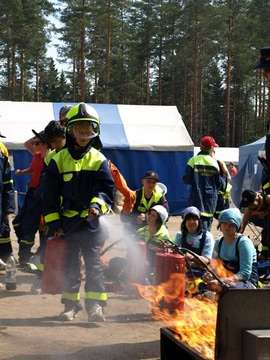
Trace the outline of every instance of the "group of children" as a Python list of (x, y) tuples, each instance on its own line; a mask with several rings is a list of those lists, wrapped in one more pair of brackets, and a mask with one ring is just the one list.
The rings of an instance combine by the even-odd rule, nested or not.
[[(192, 251), (186, 253), (186, 260), (195, 270), (199, 270), (198, 274), (202, 276), (204, 268), (200, 266), (203, 263), (207, 265), (211, 264), (211, 259), (219, 259), (225, 268), (230, 271), (230, 275), (220, 279), (228, 286), (236, 288), (256, 288), (258, 285), (257, 257), (255, 248), (251, 240), (246, 236), (239, 232), (241, 227), (242, 216), (240, 212), (237, 208), (230, 208), (222, 211), (219, 216), (219, 227), (222, 235), (218, 240), (214, 240), (213, 235), (208, 231), (203, 229), (202, 225), (200, 212), (197, 208), (192, 206), (183, 210), (182, 217), (181, 230), (177, 232), (175, 238), (171, 239), (170, 235), (166, 226), (166, 222), (168, 214), (165, 208), (160, 205), (156, 205), (148, 213), (146, 226), (138, 230), (139, 237), (145, 240), (148, 248), (148, 261), (150, 264), (150, 268), (153, 272), (155, 253), (167, 246), (172, 242), (181, 249)], [(210, 290), (220, 291), (220, 283), (215, 279), (207, 279), (207, 285)]]

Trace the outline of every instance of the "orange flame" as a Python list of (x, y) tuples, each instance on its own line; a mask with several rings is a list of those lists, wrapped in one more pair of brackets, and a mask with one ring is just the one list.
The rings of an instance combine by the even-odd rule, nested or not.
[(230, 277), (233, 276), (233, 272), (232, 272), (225, 268), (221, 260), (217, 259), (212, 259), (211, 262), (211, 266), (214, 270), (217, 275), (222, 278)]
[(184, 274), (174, 273), (167, 282), (156, 286), (148, 286), (136, 285), (141, 296), (149, 302), (154, 319), (162, 321), (178, 335), (182, 341), (203, 355), (207, 359), (214, 359), (215, 333), (217, 310), (217, 305), (216, 300), (203, 297), (197, 297), (185, 298), (184, 308), (178, 304), (173, 310), (168, 306), (163, 306), (162, 304), (174, 303), (177, 297), (181, 299), (185, 288), (185, 281)]

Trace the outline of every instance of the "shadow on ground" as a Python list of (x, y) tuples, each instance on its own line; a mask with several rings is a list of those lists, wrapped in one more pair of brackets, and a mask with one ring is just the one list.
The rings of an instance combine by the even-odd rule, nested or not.
[(160, 341), (151, 341), (153, 342), (131, 343), (123, 343), (108, 345), (87, 347), (77, 352), (70, 354), (55, 354), (19, 355), (5, 359), (8, 360), (140, 360), (155, 359), (159, 359), (160, 349)]
[(0, 326), (3, 327), (27, 327), (27, 326), (31, 327), (35, 326), (40, 327), (54, 327), (71, 326), (89, 328), (95, 328), (99, 327), (96, 323), (80, 322), (79, 321), (73, 322), (68, 322), (60, 321), (58, 320), (58, 316), (53, 316), (55, 317), (51, 317), (29, 318), (15, 318), (11, 319), (11, 318), (0, 319)]

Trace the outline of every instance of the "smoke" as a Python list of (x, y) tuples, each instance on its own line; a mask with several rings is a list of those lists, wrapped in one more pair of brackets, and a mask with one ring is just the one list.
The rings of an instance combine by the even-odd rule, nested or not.
[[(144, 273), (146, 268), (146, 249), (145, 242), (139, 239), (135, 229), (129, 223), (125, 223), (121, 221), (120, 216), (115, 214), (111, 215), (105, 216), (100, 217), (100, 226), (106, 228), (108, 236), (104, 250), (108, 249), (105, 255), (106, 257), (112, 259), (114, 256), (126, 258), (127, 262), (128, 276), (130, 281), (140, 281), (144, 277)], [(110, 248), (108, 247), (115, 243), (115, 245)]]

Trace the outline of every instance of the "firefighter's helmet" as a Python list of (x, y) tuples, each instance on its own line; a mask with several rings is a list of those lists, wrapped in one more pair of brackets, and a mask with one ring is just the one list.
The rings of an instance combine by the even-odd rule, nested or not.
[(79, 103), (79, 104), (72, 106), (66, 115), (67, 122), (67, 126), (68, 130), (72, 127), (73, 124), (80, 121), (86, 121), (90, 122), (93, 128), (94, 132), (94, 136), (91, 137), (93, 137), (98, 136), (100, 131), (100, 122), (99, 117), (95, 109), (91, 106), (84, 103)]

